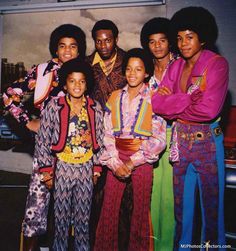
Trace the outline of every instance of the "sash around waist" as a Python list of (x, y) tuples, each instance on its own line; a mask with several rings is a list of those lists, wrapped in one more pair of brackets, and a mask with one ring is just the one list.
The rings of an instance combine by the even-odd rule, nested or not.
[(115, 137), (115, 141), (116, 147), (118, 150), (127, 151), (137, 152), (140, 148), (141, 144), (143, 140), (138, 138), (132, 139), (116, 138)]

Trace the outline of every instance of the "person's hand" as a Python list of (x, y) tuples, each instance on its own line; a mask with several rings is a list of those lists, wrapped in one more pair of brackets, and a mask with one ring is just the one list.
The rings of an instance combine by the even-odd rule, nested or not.
[(39, 129), (40, 125), (40, 120), (38, 119), (34, 119), (30, 121), (26, 124), (26, 126), (29, 130), (34, 132), (37, 133)]
[(53, 174), (52, 172), (48, 173), (50, 172), (45, 172), (41, 173), (41, 183), (42, 181), (49, 190), (52, 189), (53, 185)]
[(203, 96), (203, 92), (198, 89), (194, 91), (191, 95), (191, 100), (193, 103), (197, 103), (201, 102)]
[(131, 174), (131, 170), (124, 164), (122, 165), (115, 171), (115, 175), (119, 178), (123, 179), (128, 178)]
[(163, 95), (171, 95), (172, 93), (172, 92), (168, 87), (164, 86), (159, 86), (157, 92), (158, 94)]
[(96, 185), (98, 180), (98, 178), (102, 175), (98, 172), (94, 172), (93, 177), (93, 184)]
[(128, 160), (123, 163), (128, 167), (128, 168), (131, 172), (134, 168), (134, 165), (131, 159)]

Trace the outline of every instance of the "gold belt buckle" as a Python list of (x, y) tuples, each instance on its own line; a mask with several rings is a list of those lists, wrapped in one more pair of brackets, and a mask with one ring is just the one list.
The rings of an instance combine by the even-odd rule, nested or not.
[(200, 131), (196, 132), (195, 133), (195, 139), (198, 140), (204, 140), (204, 133)]
[(222, 130), (220, 126), (217, 127), (213, 129), (215, 135), (218, 136), (222, 134)]

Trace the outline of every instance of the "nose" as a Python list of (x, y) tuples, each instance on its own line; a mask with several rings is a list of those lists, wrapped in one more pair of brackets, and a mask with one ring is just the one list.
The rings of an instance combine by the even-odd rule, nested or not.
[(80, 87), (80, 82), (78, 81), (76, 81), (75, 84), (76, 87)]
[(106, 41), (102, 41), (101, 43), (101, 47), (104, 48), (106, 47)]
[(155, 47), (159, 47), (160, 46), (160, 42), (158, 41), (155, 42)]
[(187, 44), (187, 39), (185, 38), (183, 38), (181, 42), (182, 47), (183, 46)]

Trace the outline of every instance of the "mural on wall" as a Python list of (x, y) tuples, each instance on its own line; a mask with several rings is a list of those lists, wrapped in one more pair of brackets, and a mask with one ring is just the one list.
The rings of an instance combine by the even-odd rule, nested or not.
[[(51, 56), (48, 48), (50, 33), (58, 26), (65, 23), (71, 23), (80, 26), (86, 34), (87, 42), (87, 56), (94, 51), (94, 44), (91, 35), (92, 28), (96, 21), (103, 19), (110, 19), (117, 25), (120, 32), (119, 37), (118, 45), (125, 50), (135, 47), (140, 47), (140, 32), (143, 25), (147, 20), (157, 16), (166, 17), (166, 5), (159, 6), (132, 7), (126, 8), (115, 8), (63, 11), (41, 12), (3, 15), (3, 19), (2, 55), (2, 81), (4, 76), (3, 71), (10, 73), (2, 85), (4, 89), (13, 81), (17, 74), (20, 63), (21, 70), (29, 70), (34, 65), (47, 61)], [(13, 127), (3, 119), (0, 124), (0, 130), (4, 133), (0, 136), (3, 140), (2, 148), (0, 143), (0, 155), (1, 159), (12, 156), (11, 160), (22, 158), (20, 162), (10, 164), (17, 171), (31, 173), (31, 159), (28, 154), (19, 155), (18, 151), (27, 152), (31, 149), (27, 149), (28, 143), (25, 148), (18, 145), (16, 141), (28, 142), (29, 136), (26, 131), (23, 139), (18, 138), (19, 129), (17, 124)], [(0, 170), (5, 170), (10, 165), (0, 164)], [(23, 133), (23, 128), (20, 128), (20, 132)]]
[(80, 26), (85, 31), (87, 38), (87, 54), (90, 54), (93, 50), (94, 46), (91, 36), (91, 30), (95, 22), (101, 19), (110, 19), (117, 25), (120, 31), (119, 42), (118, 41), (119, 46), (126, 50), (130, 48), (140, 46), (139, 39), (139, 35), (142, 25), (148, 20), (153, 17), (166, 15), (166, 8), (165, 4), (160, 6), (135, 7), (123, 8), (98, 9), (46, 12), (34, 13), (10, 14), (4, 15), (3, 22), (3, 35), (2, 58), (7, 58), (9, 62), (15, 63), (20, 62), (24, 62), (26, 69), (30, 68), (33, 64), (37, 64), (49, 59), (50, 55), (48, 49), (48, 45), (50, 33), (59, 25), (66, 23), (71, 23)]

